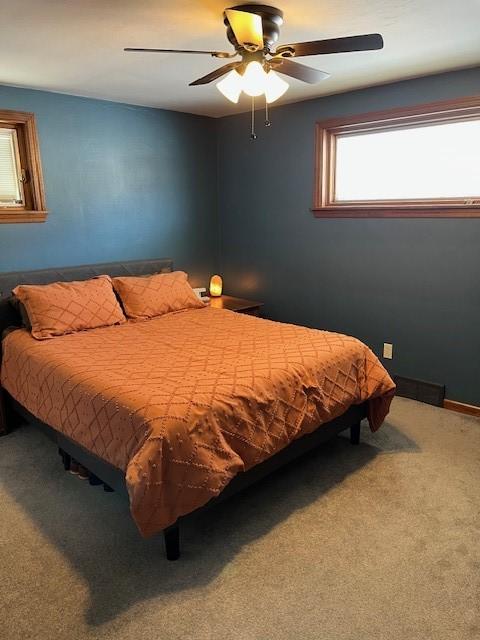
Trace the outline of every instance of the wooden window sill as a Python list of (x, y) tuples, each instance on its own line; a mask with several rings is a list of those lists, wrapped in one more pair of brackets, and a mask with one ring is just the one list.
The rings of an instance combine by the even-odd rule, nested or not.
[(463, 206), (455, 207), (438, 205), (440, 206), (419, 207), (412, 206), (408, 207), (382, 206), (353, 206), (315, 207), (310, 210), (316, 218), (440, 218), (480, 218), (480, 206)]
[(0, 209), (0, 224), (30, 223), (38, 223), (45, 222), (48, 215), (48, 211), (20, 211), (4, 210)]

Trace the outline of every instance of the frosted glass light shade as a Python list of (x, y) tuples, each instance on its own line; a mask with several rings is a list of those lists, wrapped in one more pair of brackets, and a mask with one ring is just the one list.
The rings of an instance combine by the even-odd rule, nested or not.
[(223, 283), (222, 279), (220, 275), (214, 275), (211, 277), (210, 284), (210, 295), (213, 297), (218, 297), (222, 295), (222, 287)]
[(275, 71), (269, 71), (266, 76), (264, 88), (265, 92), (265, 98), (269, 104), (282, 97), (285, 92), (289, 86), (288, 82), (286, 82), (275, 73)]
[(267, 75), (259, 62), (253, 61), (248, 64), (242, 78), (243, 91), (248, 95), (254, 97), (262, 95), (264, 92), (265, 84)]
[(234, 103), (238, 103), (239, 97), (242, 91), (243, 85), (243, 80), (236, 70), (232, 70), (219, 82), (216, 85), (217, 89), (229, 100)]
[(271, 103), (275, 101), (279, 98), (286, 92), (289, 87), (289, 84), (281, 78), (272, 70), (266, 75), (264, 86), (264, 90), (266, 98), (267, 103)]
[(248, 64), (242, 77), (236, 70), (230, 71), (223, 79), (216, 84), (217, 89), (229, 100), (234, 103), (238, 103), (240, 96), (243, 90), (249, 96), (255, 97), (265, 94), (267, 103), (272, 103), (282, 96), (289, 89), (289, 84), (281, 78), (272, 70), (267, 74), (263, 68), (262, 64), (257, 61), (253, 61)]

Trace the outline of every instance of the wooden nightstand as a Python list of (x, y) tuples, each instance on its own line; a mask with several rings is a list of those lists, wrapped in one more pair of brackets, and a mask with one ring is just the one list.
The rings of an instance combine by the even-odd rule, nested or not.
[(231, 310), (236, 312), (258, 316), (263, 303), (244, 299), (226, 295), (223, 295), (219, 297), (211, 297), (210, 302), (210, 306), (214, 308), (225, 309)]

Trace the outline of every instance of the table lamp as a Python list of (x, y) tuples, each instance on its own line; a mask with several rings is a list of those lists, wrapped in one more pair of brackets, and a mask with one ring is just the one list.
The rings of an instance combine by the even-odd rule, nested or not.
[(209, 291), (210, 289), (210, 295), (213, 297), (218, 297), (222, 295), (222, 283), (223, 285), (222, 279), (220, 275), (214, 275), (211, 277)]

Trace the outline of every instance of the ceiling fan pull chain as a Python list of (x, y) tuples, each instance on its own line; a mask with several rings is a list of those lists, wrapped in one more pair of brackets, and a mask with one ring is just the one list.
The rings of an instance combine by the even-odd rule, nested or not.
[(269, 118), (269, 109), (268, 102), (265, 95), (265, 127), (269, 127), (271, 126), (271, 122)]
[(257, 136), (255, 132), (255, 99), (252, 95), (251, 102), (251, 132), (250, 137), (252, 141), (256, 140)]

